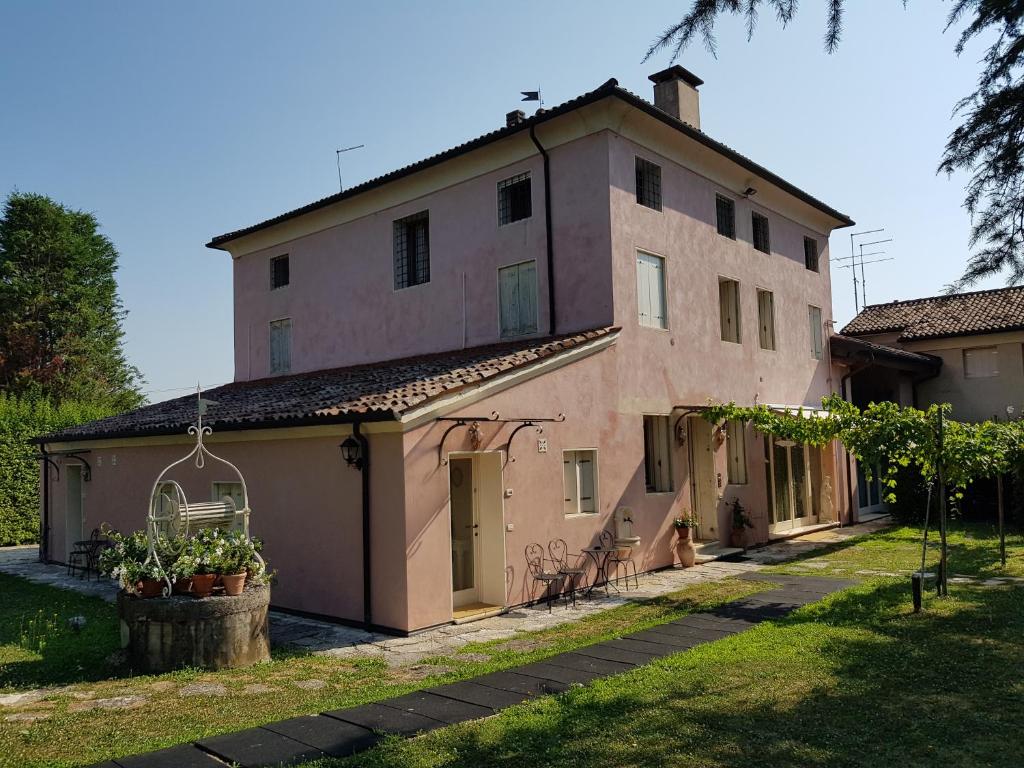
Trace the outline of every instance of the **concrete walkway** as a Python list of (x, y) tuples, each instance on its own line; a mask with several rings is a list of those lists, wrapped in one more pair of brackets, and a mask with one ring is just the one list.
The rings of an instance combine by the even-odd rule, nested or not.
[(812, 577), (743, 574), (747, 577), (774, 581), (778, 587), (724, 605), (709, 612), (694, 614), (613, 640), (586, 646), (529, 664), (364, 705), (298, 717), (163, 750), (105, 762), (92, 768), (161, 768), (165, 766), (204, 768), (223, 768), (225, 764), (250, 768), (296, 764), (328, 757), (346, 757), (369, 749), (387, 736), (410, 737), (449, 725), (491, 716), (504, 709), (543, 695), (564, 692), (574, 685), (584, 685), (747, 630), (761, 622), (786, 616), (789, 612), (857, 582)]
[[(717, 581), (758, 571), (765, 566), (793, 559), (823, 547), (876, 531), (891, 524), (887, 518), (863, 524), (820, 531), (751, 550), (740, 561), (713, 561), (687, 569), (673, 568), (639, 575), (639, 589), (614, 591), (607, 598), (602, 590), (595, 591), (595, 599), (578, 599), (575, 608), (557, 602), (550, 614), (544, 604), (514, 609), (504, 614), (462, 625), (446, 625), (407, 637), (395, 637), (272, 611), (270, 622), (272, 648), (292, 647), (338, 657), (375, 656), (384, 658), (390, 666), (413, 665), (426, 657), (451, 654), (468, 643), (513, 638), (520, 633), (531, 632), (566, 623), (633, 601), (641, 601), (677, 591), (696, 583)], [(113, 601), (117, 586), (106, 580), (87, 580), (67, 576), (64, 566), (39, 564), (37, 547), (0, 548), (0, 572), (16, 575), (33, 582), (74, 590)]]

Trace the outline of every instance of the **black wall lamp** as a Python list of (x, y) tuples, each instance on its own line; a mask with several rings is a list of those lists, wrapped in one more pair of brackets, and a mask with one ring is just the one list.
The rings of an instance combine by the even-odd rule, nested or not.
[(360, 443), (351, 436), (348, 436), (339, 446), (340, 450), (347, 465), (358, 470), (363, 469), (363, 462), (362, 449)]

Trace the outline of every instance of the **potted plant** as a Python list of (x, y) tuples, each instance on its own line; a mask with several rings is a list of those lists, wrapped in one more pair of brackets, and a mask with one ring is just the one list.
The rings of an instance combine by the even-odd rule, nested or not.
[(124, 592), (132, 594), (140, 594), (144, 597), (157, 597), (162, 591), (162, 574), (155, 562), (148, 560), (149, 555), (147, 539), (144, 532), (138, 531), (126, 536), (115, 532), (110, 535), (110, 545), (100, 553), (98, 567), (100, 573), (117, 580)]
[(673, 519), (673, 525), (678, 535), (676, 546), (676, 550), (682, 567), (687, 568), (695, 564), (696, 552), (690, 531), (697, 526), (696, 518), (687, 510), (682, 515)]
[(745, 548), (745, 535), (746, 529), (753, 529), (753, 523), (746, 514), (745, 509), (737, 497), (731, 504), (732, 515), (731, 516), (732, 521), (731, 525), (730, 542), (731, 546), (741, 548)]
[(257, 554), (262, 544), (256, 539), (250, 540), (240, 532), (231, 532), (222, 537), (224, 550), (220, 562), (221, 582), (224, 588), (225, 595), (232, 596), (241, 594), (250, 571), (256, 569), (260, 564)]
[(165, 584), (163, 571), (155, 561), (151, 560), (139, 565), (137, 580), (135, 586), (135, 591), (143, 600), (162, 596)]
[(184, 555), (191, 555), (194, 559), (194, 572), (192, 576), (192, 594), (198, 598), (209, 597), (212, 593), (220, 573), (222, 560), (224, 555), (224, 543), (221, 538), (221, 531), (217, 529), (203, 529), (188, 541)]
[(170, 567), (169, 572), (173, 585), (174, 594), (188, 595), (193, 591), (193, 581), (198, 565), (197, 558), (190, 552), (183, 552), (173, 563)]

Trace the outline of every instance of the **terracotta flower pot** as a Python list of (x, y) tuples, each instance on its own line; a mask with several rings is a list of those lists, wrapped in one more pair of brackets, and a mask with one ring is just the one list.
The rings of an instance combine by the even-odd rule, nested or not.
[(186, 595), (191, 593), (193, 588), (193, 577), (184, 578), (184, 577), (176, 580), (173, 584), (173, 588), (172, 590), (173, 594), (182, 595)]
[(676, 549), (680, 564), (684, 568), (692, 567), (695, 563), (696, 550), (692, 540), (689, 535), (688, 529), (678, 529), (681, 531), (688, 531), (684, 537), (681, 533), (677, 540)]
[(139, 588), (140, 594), (143, 599), (150, 599), (162, 596), (162, 591), (164, 584), (163, 580), (155, 579), (144, 579), (139, 582)]
[(246, 571), (236, 574), (222, 574), (220, 578), (223, 586), (225, 595), (234, 596), (241, 594), (243, 590), (247, 575)]
[(678, 527), (676, 531), (680, 540), (689, 539), (690, 537), (690, 528), (686, 527)]
[(194, 596), (201, 598), (207, 597), (211, 595), (217, 578), (217, 574), (195, 574), (192, 579), (192, 592)]

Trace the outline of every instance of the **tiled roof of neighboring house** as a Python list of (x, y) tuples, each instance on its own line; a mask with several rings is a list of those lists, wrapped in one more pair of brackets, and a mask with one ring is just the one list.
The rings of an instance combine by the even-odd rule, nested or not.
[(635, 94), (618, 86), (618, 81), (612, 78), (593, 90), (553, 108), (541, 111), (519, 123), (487, 133), (450, 149), (280, 215), (251, 226), (213, 237), (207, 247), (220, 248), (230, 241), (344, 200), (425, 169), (548, 121), (609, 96), (614, 96), (643, 111), (731, 160), (752, 173), (848, 226), (854, 223), (848, 216), (834, 209), (697, 128), (670, 115)]
[(868, 306), (843, 329), (842, 334), (850, 336), (899, 332), (899, 341), (981, 334), (1024, 329), (1024, 286), (930, 297)]
[(941, 367), (942, 359), (935, 356), (917, 353), (840, 334), (833, 334), (829, 339), (831, 353), (834, 360), (847, 360), (853, 362), (863, 362), (880, 363), (889, 367), (904, 370), (913, 370), (934, 371)]
[[(219, 431), (400, 419), (403, 412), (545, 361), (598, 340), (613, 337), (617, 328), (604, 328), (560, 336), (512, 342), (375, 363), (228, 384), (202, 393), (204, 398), (212, 401), (203, 423)], [(74, 441), (183, 433), (196, 420), (196, 396), (192, 394), (78, 426), (40, 438), (38, 442)]]

